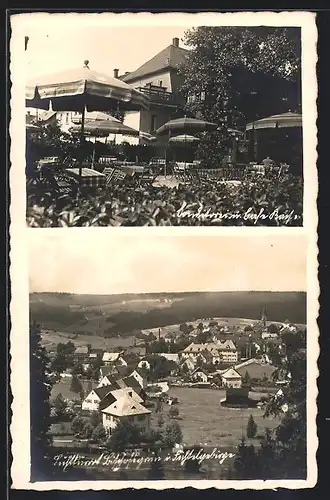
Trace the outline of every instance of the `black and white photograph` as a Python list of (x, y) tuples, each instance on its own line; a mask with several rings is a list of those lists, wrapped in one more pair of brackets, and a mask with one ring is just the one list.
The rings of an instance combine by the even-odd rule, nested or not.
[(316, 86), (313, 94), (316, 59), (316, 42), (312, 15), (286, 19), (277, 13), (266, 24), (258, 25), (258, 14), (254, 25), (242, 25), (239, 17), (237, 25), (195, 25), (191, 15), (184, 19), (187, 25), (142, 23), (137, 16), (121, 22), (92, 22), (87, 15), (47, 15), (37, 13), (26, 19), (21, 58), (26, 74), (24, 89), (26, 141), (26, 224), (32, 228), (115, 226), (303, 226), (304, 172), (313, 173), (316, 150)]
[(317, 480), (317, 360), (319, 355), (317, 237), (317, 29), (313, 12), (161, 13), (47, 13), (42, 11), (11, 15), (10, 52), (10, 235), (10, 349), (11, 478), (13, 490), (68, 491), (139, 489), (290, 489), (313, 488)]
[[(84, 232), (77, 230), (58, 234), (29, 231), (29, 359), (30, 425), (20, 424), (30, 435), (31, 482), (52, 490), (86, 482), (86, 489), (139, 484), (156, 488), (170, 480), (172, 487), (179, 481), (186, 486), (219, 487), (232, 481), (261, 480), (284, 487), (293, 479), (297, 485), (314, 476), (316, 430), (313, 398), (306, 400), (307, 376), (310, 396), (316, 382), (316, 351), (306, 337), (316, 340), (316, 331), (308, 331), (306, 285), (306, 236), (253, 237), (245, 246), (246, 236), (184, 236), (120, 235), (114, 239), (103, 232), (86, 243)], [(20, 391), (25, 390), (22, 380), (23, 363), (20, 367)]]

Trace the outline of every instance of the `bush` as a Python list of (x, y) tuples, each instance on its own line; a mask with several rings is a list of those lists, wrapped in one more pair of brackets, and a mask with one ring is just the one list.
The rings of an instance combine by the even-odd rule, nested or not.
[(106, 431), (103, 425), (101, 424), (100, 424), (96, 427), (95, 427), (92, 433), (92, 439), (97, 442), (103, 442), (106, 438)]
[(163, 435), (164, 442), (167, 446), (172, 447), (176, 444), (180, 444), (182, 441), (183, 436), (181, 428), (177, 422), (173, 422), (173, 423), (168, 424), (165, 429), (164, 436)]
[(246, 431), (248, 439), (249, 438), (255, 438), (255, 437), (257, 433), (257, 425), (254, 420), (252, 415), (250, 415), (248, 422)]

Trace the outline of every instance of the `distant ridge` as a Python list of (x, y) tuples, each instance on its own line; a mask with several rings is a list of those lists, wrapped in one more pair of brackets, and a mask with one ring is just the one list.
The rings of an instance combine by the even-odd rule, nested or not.
[(264, 306), (267, 310), (267, 321), (283, 321), (287, 319), (293, 323), (306, 324), (306, 292), (273, 292), (247, 291), (233, 292), (189, 292), (95, 295), (63, 293), (30, 293), (30, 316), (47, 328), (70, 332), (81, 331), (92, 334), (97, 330), (99, 334), (106, 336), (108, 332), (128, 333), (138, 329), (145, 329), (159, 327), (191, 321), (205, 317), (234, 317), (249, 318), (255, 320), (260, 319)]

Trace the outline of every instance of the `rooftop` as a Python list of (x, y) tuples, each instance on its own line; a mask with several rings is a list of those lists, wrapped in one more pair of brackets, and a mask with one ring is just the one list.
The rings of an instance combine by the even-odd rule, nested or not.
[(122, 80), (127, 83), (130, 83), (140, 79), (148, 75), (156, 73), (169, 68), (173, 69), (177, 69), (180, 65), (185, 63), (187, 55), (189, 51), (180, 47), (179, 46), (179, 39), (174, 38), (171, 45), (170, 45), (157, 54), (152, 58), (134, 71), (128, 74), (122, 75)]
[(127, 394), (121, 398), (102, 410), (103, 413), (112, 415), (117, 416), (125, 416), (146, 414), (150, 414), (152, 412), (147, 409), (140, 403), (135, 400)]

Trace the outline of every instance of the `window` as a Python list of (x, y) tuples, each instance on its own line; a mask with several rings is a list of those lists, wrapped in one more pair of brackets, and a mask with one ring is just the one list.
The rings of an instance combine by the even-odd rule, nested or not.
[(144, 415), (139, 415), (138, 417), (138, 421), (144, 421), (145, 417)]
[(69, 113), (66, 113), (66, 124), (70, 123), (69, 122)]
[(162, 83), (163, 83), (161, 79), (159, 82), (159, 86), (162, 87)]
[(156, 115), (151, 115), (151, 132), (154, 132), (156, 128)]
[(93, 403), (96, 404), (98, 403), (98, 400), (93, 400)]

